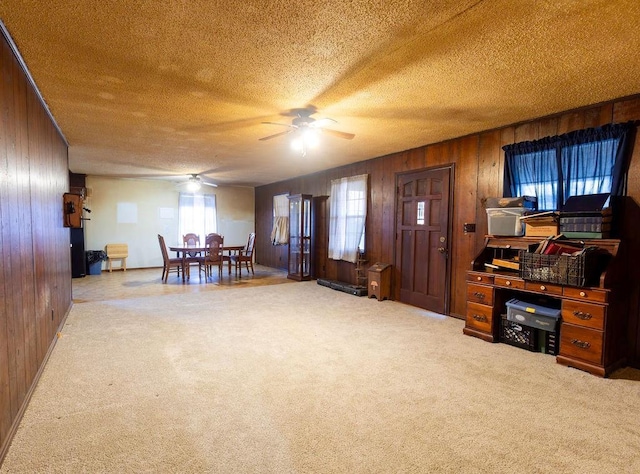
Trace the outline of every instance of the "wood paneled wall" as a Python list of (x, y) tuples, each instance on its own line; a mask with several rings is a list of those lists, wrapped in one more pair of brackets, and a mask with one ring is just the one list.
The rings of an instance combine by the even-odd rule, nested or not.
[[(502, 146), (601, 125), (640, 119), (640, 95), (567, 112), (557, 115), (405, 151), (322, 172), (256, 188), (256, 257), (259, 264), (286, 269), (287, 263), (287, 246), (271, 246), (269, 239), (272, 222), (272, 196), (283, 192), (329, 195), (331, 179), (366, 173), (370, 175), (370, 198), (366, 230), (366, 256), (370, 262), (394, 263), (395, 205), (395, 191), (396, 173), (452, 163), (455, 168), (453, 230), (451, 245), (451, 267), (450, 316), (462, 318), (465, 313), (466, 298), (465, 273), (474, 257), (481, 250), (488, 227), (484, 202), (487, 197), (502, 196), (504, 157)], [(640, 219), (640, 132), (637, 136), (630, 166), (628, 192), (629, 202), (624, 211), (625, 215), (622, 231), (627, 261), (640, 261), (640, 240), (633, 228)], [(629, 327), (627, 344), (632, 365), (640, 366), (640, 270), (629, 268)], [(355, 283), (355, 272), (352, 264), (327, 260), (327, 278)], [(463, 223), (476, 223), (476, 232), (467, 234), (463, 232)], [(393, 299), (399, 299), (399, 289), (394, 284)], [(394, 280), (398, 279), (399, 271), (394, 268)]]
[(1, 41), (0, 67), (2, 78), (0, 89), (0, 397), (0, 463), (3, 458), (11, 438), (48, 354), (56, 340), (56, 334), (71, 306), (71, 281), (69, 239), (69, 231), (63, 227), (62, 196), (68, 189), (68, 171), (67, 144), (53, 123), (4, 36), (0, 35)]

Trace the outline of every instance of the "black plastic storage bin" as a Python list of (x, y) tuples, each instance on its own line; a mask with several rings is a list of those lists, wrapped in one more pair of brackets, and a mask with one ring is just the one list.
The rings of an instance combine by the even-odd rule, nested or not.
[(529, 326), (524, 325), (508, 320), (506, 314), (502, 314), (501, 317), (499, 340), (504, 343), (534, 352), (538, 351), (537, 337), (538, 333), (537, 329)]

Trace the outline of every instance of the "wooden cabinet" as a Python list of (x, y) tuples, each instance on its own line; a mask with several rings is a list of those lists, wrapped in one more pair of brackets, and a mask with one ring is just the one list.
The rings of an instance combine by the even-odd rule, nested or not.
[(289, 241), (288, 264), (288, 278), (300, 281), (311, 279), (312, 236), (311, 205), (313, 196), (304, 194), (288, 195), (289, 203)]
[(606, 376), (626, 363), (624, 350), (626, 319), (625, 312), (618, 307), (617, 287), (616, 283), (621, 273), (616, 257), (620, 241), (612, 239), (589, 241), (589, 245), (593, 245), (607, 252), (610, 258), (599, 279), (599, 285), (590, 287), (576, 287), (540, 281), (532, 281), (521, 279), (518, 272), (490, 268), (484, 263), (491, 263), (498, 251), (501, 258), (510, 252), (512, 257), (523, 251), (529, 250), (540, 239), (527, 237), (515, 238), (487, 237), (484, 248), (472, 264), (472, 269), (467, 272), (467, 309), (464, 333), (491, 342), (499, 342), (501, 314), (506, 313), (505, 302), (512, 298), (546, 298), (561, 308), (560, 345), (556, 359), (558, 363), (587, 371), (595, 375)]

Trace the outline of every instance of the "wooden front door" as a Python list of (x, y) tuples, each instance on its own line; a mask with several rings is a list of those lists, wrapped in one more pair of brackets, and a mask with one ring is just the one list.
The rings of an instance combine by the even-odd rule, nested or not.
[(396, 243), (395, 263), (400, 275), (400, 301), (432, 311), (444, 314), (448, 311), (449, 272), (448, 257), (450, 246), (449, 235), (450, 198), (452, 167), (445, 167), (398, 175), (397, 180)]

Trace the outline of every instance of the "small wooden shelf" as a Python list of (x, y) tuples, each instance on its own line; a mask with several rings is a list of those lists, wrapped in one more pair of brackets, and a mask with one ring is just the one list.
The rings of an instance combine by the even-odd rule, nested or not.
[(355, 269), (357, 284), (360, 285), (367, 282), (368, 277), (367, 273), (367, 269), (365, 266), (368, 260), (364, 258), (364, 253), (359, 251), (358, 256), (356, 263)]

